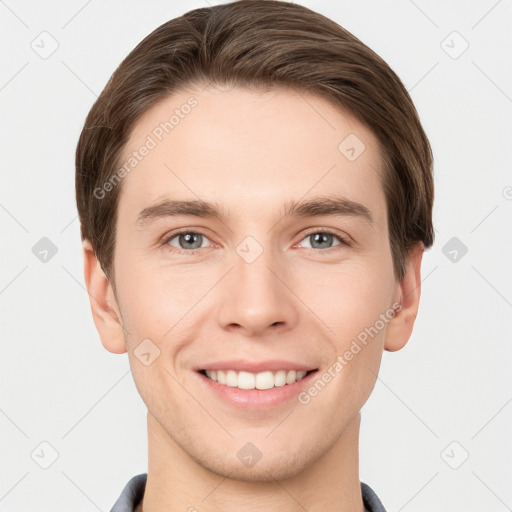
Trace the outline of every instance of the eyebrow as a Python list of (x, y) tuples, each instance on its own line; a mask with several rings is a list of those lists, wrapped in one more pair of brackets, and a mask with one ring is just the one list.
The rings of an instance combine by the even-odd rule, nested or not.
[[(339, 196), (320, 196), (307, 201), (287, 201), (284, 206), (283, 218), (288, 217), (295, 217), (299, 218), (329, 215), (336, 216), (353, 216), (362, 218), (373, 226), (373, 218), (369, 208), (359, 203)], [(166, 199), (156, 204), (147, 207), (140, 211), (137, 217), (137, 224), (146, 225), (156, 219), (183, 215), (216, 219), (226, 223), (229, 214), (216, 202), (212, 203), (201, 200), (170, 200)]]

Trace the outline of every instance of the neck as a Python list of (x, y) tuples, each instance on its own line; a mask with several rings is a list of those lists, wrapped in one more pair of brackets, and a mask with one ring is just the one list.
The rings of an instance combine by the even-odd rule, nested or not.
[(355, 416), (329, 451), (320, 456), (315, 462), (290, 478), (268, 481), (243, 481), (230, 479), (228, 475), (215, 474), (197, 463), (171, 439), (153, 416), (148, 413), (148, 476), (143, 501), (135, 512), (195, 512), (199, 510), (210, 512), (248, 512), (265, 510), (269, 512), (296, 512), (306, 510), (313, 512), (328, 510), (343, 512), (364, 512), (359, 477), (358, 451), (360, 416)]

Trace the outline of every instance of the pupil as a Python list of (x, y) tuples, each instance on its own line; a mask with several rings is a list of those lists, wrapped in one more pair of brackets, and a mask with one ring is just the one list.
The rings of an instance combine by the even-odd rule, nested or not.
[[(188, 233), (182, 236), (185, 240), (188, 245), (189, 243), (189, 247), (194, 244), (194, 240), (195, 241), (197, 246), (197, 239), (203, 235), (197, 234), (192, 234)], [(199, 248), (201, 244), (199, 243), (200, 244), (196, 247), (195, 245), (193, 248)]]
[(324, 244), (328, 241), (330, 237), (332, 237), (333, 236), (328, 233), (318, 233), (313, 236), (315, 243), (319, 242), (320, 244)]

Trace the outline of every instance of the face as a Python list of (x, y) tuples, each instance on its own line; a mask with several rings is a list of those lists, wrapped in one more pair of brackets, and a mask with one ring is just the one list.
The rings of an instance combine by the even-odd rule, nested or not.
[[(400, 300), (400, 284), (395, 280), (388, 236), (386, 205), (381, 179), (383, 171), (377, 139), (368, 129), (351, 116), (318, 97), (282, 90), (260, 93), (244, 89), (192, 88), (173, 95), (144, 114), (135, 127), (123, 154), (127, 161), (136, 152), (137, 163), (124, 176), (118, 209), (115, 260), (116, 303), (135, 383), (148, 409), (150, 421), (164, 437), (210, 471), (242, 480), (281, 478), (296, 474), (334, 448), (347, 426), (354, 421), (373, 388), (391, 322), (393, 305)], [(246, 462), (252, 457), (261, 457), (255, 465)]]

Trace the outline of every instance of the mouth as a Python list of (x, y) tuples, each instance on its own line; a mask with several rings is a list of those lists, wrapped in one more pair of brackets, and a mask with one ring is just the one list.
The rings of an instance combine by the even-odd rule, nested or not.
[(245, 359), (231, 359), (222, 361), (210, 362), (204, 362), (193, 369), (199, 380), (199, 384), (208, 396), (222, 404), (248, 411), (269, 411), (275, 408), (291, 406), (305, 387), (310, 386), (315, 373), (320, 369), (302, 362), (282, 359), (270, 359), (257, 361)]
[(275, 370), (265, 370), (255, 373), (243, 370), (218, 369), (200, 369), (195, 372), (206, 392), (223, 404), (246, 411), (262, 412), (281, 407), (287, 407), (295, 403), (297, 405), (297, 398), (300, 392), (309, 385), (319, 369)]
[(255, 373), (247, 371), (238, 371), (233, 369), (221, 370), (212, 370), (202, 369), (197, 371), (206, 378), (222, 386), (237, 388), (241, 390), (269, 390), (275, 388), (290, 386), (304, 379), (309, 375), (318, 371), (318, 369), (308, 370), (280, 370), (274, 371), (268, 370)]

